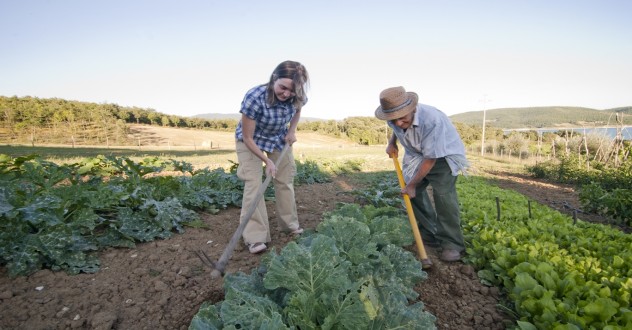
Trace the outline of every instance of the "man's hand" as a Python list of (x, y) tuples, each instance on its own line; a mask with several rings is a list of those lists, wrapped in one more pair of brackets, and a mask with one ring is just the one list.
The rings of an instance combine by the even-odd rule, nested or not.
[(390, 143), (387, 145), (386, 152), (391, 158), (397, 158), (398, 156), (398, 148), (396, 144), (392, 144)]
[(406, 194), (410, 197), (408, 198), (415, 198), (416, 194), (416, 185), (407, 184), (401, 191), (402, 195)]

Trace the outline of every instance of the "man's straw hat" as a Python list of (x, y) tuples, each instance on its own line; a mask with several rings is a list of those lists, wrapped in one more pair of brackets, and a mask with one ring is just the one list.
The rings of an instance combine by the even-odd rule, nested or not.
[(400, 86), (401, 87), (394, 87), (383, 90), (380, 94), (380, 106), (375, 110), (375, 115), (378, 119), (385, 120), (394, 120), (403, 117), (414, 110), (416, 108), (418, 101), (418, 95), (413, 92), (406, 92), (404, 88)]

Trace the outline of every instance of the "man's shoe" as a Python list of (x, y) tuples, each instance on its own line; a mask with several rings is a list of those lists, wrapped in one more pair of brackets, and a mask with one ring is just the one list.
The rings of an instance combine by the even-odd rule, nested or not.
[(265, 243), (254, 243), (248, 245), (250, 253), (255, 254), (260, 253), (266, 250), (267, 248), (267, 247)]
[(304, 230), (302, 230), (304, 229), (299, 227), (298, 229), (291, 231), (291, 234), (295, 235), (299, 235), (302, 234)]
[(461, 255), (460, 251), (451, 249), (444, 249), (441, 254), (440, 258), (441, 260), (450, 262), (454, 261), (458, 261), (461, 259)]

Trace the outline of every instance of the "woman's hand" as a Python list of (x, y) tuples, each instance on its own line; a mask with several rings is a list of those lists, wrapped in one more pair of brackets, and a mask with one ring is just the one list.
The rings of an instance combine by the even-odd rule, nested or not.
[(291, 132), (287, 132), (289, 133), (285, 136), (285, 142), (289, 144), (290, 146), (297, 141), (297, 139), (295, 133)]
[(266, 167), (266, 176), (271, 176), (273, 179), (276, 175), (277, 169), (275, 164), (274, 163), (271, 159), (267, 158), (266, 163), (265, 161)]

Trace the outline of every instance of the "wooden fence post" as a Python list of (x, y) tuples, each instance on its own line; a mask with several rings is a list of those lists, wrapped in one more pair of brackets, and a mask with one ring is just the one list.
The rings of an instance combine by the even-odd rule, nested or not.
[(501, 211), (500, 210), (499, 197), (494, 198), (496, 199), (497, 213), (497, 219), (499, 222), (501, 214), (500, 216)]

